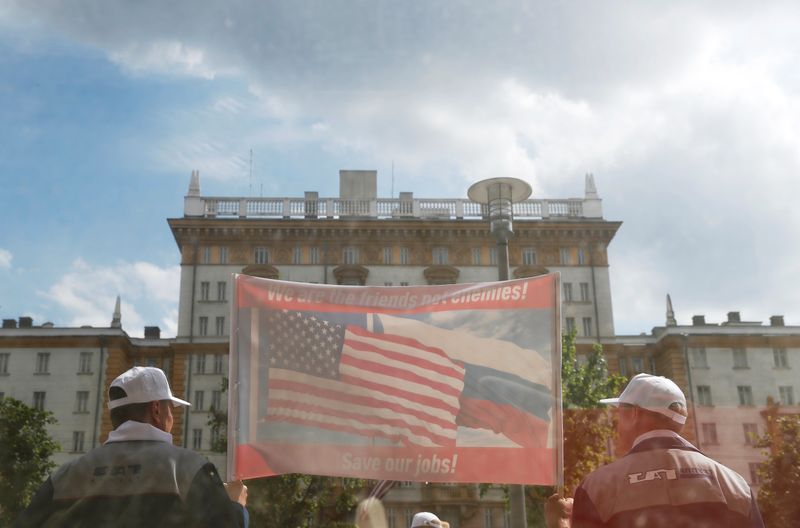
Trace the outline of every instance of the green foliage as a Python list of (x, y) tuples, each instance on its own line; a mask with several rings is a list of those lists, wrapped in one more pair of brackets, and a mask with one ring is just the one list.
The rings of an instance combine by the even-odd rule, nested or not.
[(360, 479), (337, 478), (295, 474), (290, 474), (248, 481), (248, 509), (251, 515), (251, 525), (269, 528), (304, 528), (312, 526), (322, 528), (334, 528), (352, 525), (352, 514), (357, 504), (357, 493), (365, 488), (365, 481)]
[[(227, 409), (217, 409), (212, 405), (209, 410), (208, 414), (209, 418), (207, 424), (211, 429), (211, 451), (223, 453), (227, 452)], [(228, 377), (223, 377), (221, 384), (221, 394), (227, 393), (228, 383)]]
[(767, 433), (758, 439), (756, 446), (766, 449), (767, 460), (763, 463), (759, 471), (762, 482), (758, 495), (758, 503), (767, 528), (795, 526), (800, 517), (800, 503), (797, 499), (797, 491), (800, 487), (800, 416), (796, 415), (777, 416), (777, 405), (771, 405), (767, 417), (768, 424)]
[[(579, 484), (591, 471), (610, 461), (607, 452), (607, 441), (615, 436), (615, 423), (607, 408), (597, 403), (600, 399), (617, 396), (628, 381), (623, 376), (609, 374), (601, 345), (596, 343), (583, 364), (578, 363), (574, 332), (562, 335), (562, 394), (564, 449), (564, 496), (571, 497)], [(546, 499), (556, 491), (553, 487), (527, 486), (526, 509), (529, 526), (544, 526), (543, 504)]]
[(56, 466), (51, 459), (53, 453), (59, 449), (59, 445), (47, 433), (47, 425), (57, 423), (52, 413), (35, 409), (13, 398), (5, 398), (0, 401), (0, 525), (9, 526), (11, 522), (28, 503), (49, 472)]

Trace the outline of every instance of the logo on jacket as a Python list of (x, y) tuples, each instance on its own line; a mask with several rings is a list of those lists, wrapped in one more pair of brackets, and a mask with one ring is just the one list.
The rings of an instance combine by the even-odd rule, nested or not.
[(628, 474), (629, 483), (632, 484), (656, 480), (677, 480), (676, 470), (672, 469), (657, 469), (644, 472)]

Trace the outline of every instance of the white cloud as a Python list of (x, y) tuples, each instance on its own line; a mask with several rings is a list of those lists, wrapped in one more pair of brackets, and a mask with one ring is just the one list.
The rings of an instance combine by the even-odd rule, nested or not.
[(212, 79), (219, 73), (208, 62), (202, 49), (189, 46), (179, 41), (171, 40), (159, 40), (151, 43), (132, 43), (121, 49), (116, 49), (109, 52), (109, 57), (112, 61), (120, 64), (130, 71), (136, 73), (152, 73), (178, 75), (185, 75), (207, 79)]
[(11, 252), (5, 249), (0, 248), (0, 269), (11, 269), (12, 265), (12, 260), (13, 256)]
[(92, 265), (82, 260), (76, 260), (67, 272), (63, 275), (48, 289), (39, 294), (59, 307), (63, 315), (63, 324), (69, 326), (87, 326), (108, 327), (112, 319), (117, 294), (121, 297), (122, 326), (131, 336), (142, 336), (145, 324), (162, 326), (162, 336), (174, 335), (177, 330), (177, 308), (180, 268), (176, 266), (162, 268), (147, 262), (124, 262), (111, 266)]

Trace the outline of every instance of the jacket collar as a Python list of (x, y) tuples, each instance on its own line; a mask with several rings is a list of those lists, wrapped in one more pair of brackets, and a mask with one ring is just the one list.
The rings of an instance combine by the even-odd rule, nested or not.
[(173, 440), (172, 435), (153, 426), (145, 423), (129, 420), (120, 425), (114, 430), (110, 432), (105, 444), (114, 442), (133, 441), (155, 441), (164, 442), (172, 444)]
[(636, 438), (632, 448), (627, 454), (631, 454), (654, 449), (680, 449), (700, 452), (697, 448), (678, 434), (673, 431), (667, 430), (654, 430), (645, 433)]

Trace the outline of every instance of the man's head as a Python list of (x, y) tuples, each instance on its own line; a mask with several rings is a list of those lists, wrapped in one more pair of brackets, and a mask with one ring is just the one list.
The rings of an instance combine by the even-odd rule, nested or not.
[(618, 423), (621, 446), (625, 449), (629, 449), (636, 437), (648, 431), (659, 429), (667, 429), (677, 432), (681, 431), (686, 421), (687, 411), (686, 399), (680, 388), (668, 378), (642, 373), (633, 377), (619, 397), (600, 400), (601, 403), (611, 404), (620, 408)]
[(154, 367), (133, 367), (116, 378), (111, 384), (109, 391), (109, 407), (113, 428), (117, 427), (126, 421), (131, 420), (147, 423), (170, 433), (173, 423), (172, 409), (174, 405), (180, 405), (189, 406), (189, 403), (173, 396), (165, 374), (162, 370)]
[(412, 520), (411, 528), (449, 528), (449, 523), (440, 520), (435, 514), (428, 512), (420, 512), (415, 514)]

